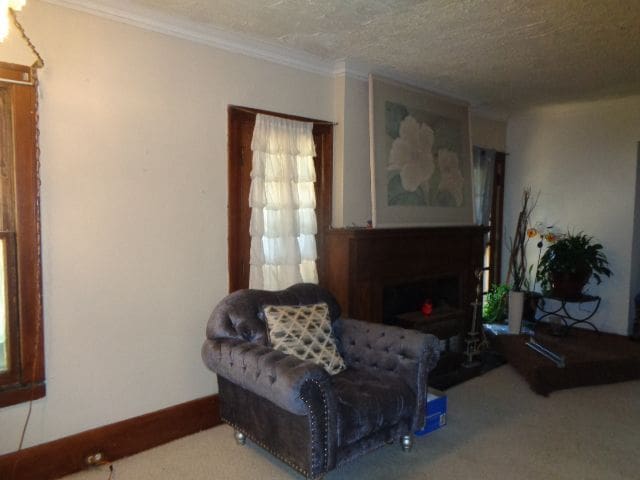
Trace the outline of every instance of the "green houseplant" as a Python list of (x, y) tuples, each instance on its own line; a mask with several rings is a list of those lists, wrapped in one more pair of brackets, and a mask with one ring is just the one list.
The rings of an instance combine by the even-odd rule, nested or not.
[(505, 284), (493, 284), (490, 289), (485, 298), (485, 303), (483, 307), (483, 321), (486, 323), (499, 323), (503, 322), (507, 314), (507, 306), (508, 294), (510, 287)]
[(599, 285), (603, 276), (610, 277), (612, 273), (601, 244), (595, 242), (592, 236), (580, 232), (575, 234), (571, 233), (562, 236), (554, 243), (550, 245), (540, 259), (536, 275), (536, 279), (541, 282), (543, 291), (557, 297), (566, 298), (576, 298), (581, 296), (583, 288), (592, 276)]

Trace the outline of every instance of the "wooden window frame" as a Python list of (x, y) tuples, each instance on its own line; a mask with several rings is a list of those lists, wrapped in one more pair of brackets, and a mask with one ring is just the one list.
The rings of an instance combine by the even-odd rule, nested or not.
[(314, 123), (313, 132), (316, 151), (314, 162), (316, 173), (315, 191), (316, 195), (316, 212), (318, 231), (316, 237), (318, 257), (316, 264), (320, 283), (324, 281), (327, 266), (326, 241), (326, 234), (331, 226), (332, 218), (332, 195), (333, 125), (329, 122), (238, 106), (228, 106), (228, 255), (229, 293), (249, 286), (249, 256), (250, 252), (249, 219), (247, 215), (250, 182), (246, 173), (251, 164), (252, 152), (242, 148), (242, 133), (246, 134), (247, 128), (253, 130), (256, 114), (261, 113), (284, 118)]
[(12, 296), (17, 314), (9, 321), (10, 329), (9, 370), (0, 376), (0, 407), (16, 404), (43, 397), (46, 393), (45, 382), (41, 263), (39, 193), (37, 136), (37, 93), (35, 71), (29, 67), (0, 62), (0, 86), (8, 91), (11, 103), (15, 185), (16, 230), (13, 240), (9, 239), (8, 244), (15, 243), (15, 248), (7, 248), (13, 250), (9, 265), (14, 265), (16, 273), (10, 273), (9, 280), (13, 278), (17, 286)]

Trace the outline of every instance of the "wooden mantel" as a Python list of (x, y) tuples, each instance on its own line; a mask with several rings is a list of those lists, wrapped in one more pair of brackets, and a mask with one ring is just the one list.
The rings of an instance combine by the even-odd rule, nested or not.
[(334, 293), (342, 308), (344, 315), (372, 322), (381, 322), (383, 309), (383, 291), (386, 286), (407, 282), (456, 276), (460, 289), (458, 308), (464, 311), (460, 334), (466, 333), (469, 329), (472, 317), (472, 304), (476, 281), (474, 274), (475, 270), (483, 267), (483, 237), (487, 229), (480, 226), (443, 227), (388, 229), (330, 229), (326, 237), (326, 271), (322, 284)]

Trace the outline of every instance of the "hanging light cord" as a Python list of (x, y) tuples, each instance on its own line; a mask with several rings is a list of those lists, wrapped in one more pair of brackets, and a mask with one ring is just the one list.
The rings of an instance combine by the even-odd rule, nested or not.
[(18, 20), (16, 13), (13, 9), (9, 8), (8, 10), (12, 18), (14, 24), (19, 31), (20, 31), (21, 35), (37, 58), (36, 62), (31, 67), (35, 69), (44, 67), (44, 61), (34, 45), (26, 33), (23, 27)]

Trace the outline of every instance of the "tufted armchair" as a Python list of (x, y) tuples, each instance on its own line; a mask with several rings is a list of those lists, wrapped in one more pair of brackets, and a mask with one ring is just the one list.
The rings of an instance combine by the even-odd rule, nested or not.
[[(220, 302), (211, 315), (206, 330), (207, 339), (202, 348), (202, 357), (206, 365), (217, 374), (221, 407), (221, 418), (235, 429), (236, 442), (243, 445), (247, 437), (309, 478), (315, 478), (362, 454), (398, 439), (405, 451), (411, 448), (412, 432), (424, 427), (427, 376), (438, 360), (438, 341), (434, 336), (400, 328), (340, 317), (340, 307), (328, 291), (316, 285), (299, 284), (282, 291), (243, 290), (232, 293)], [(326, 301), (337, 346), (347, 366), (346, 370), (332, 376), (316, 364), (272, 349), (262, 310), (264, 305), (306, 305)]]

